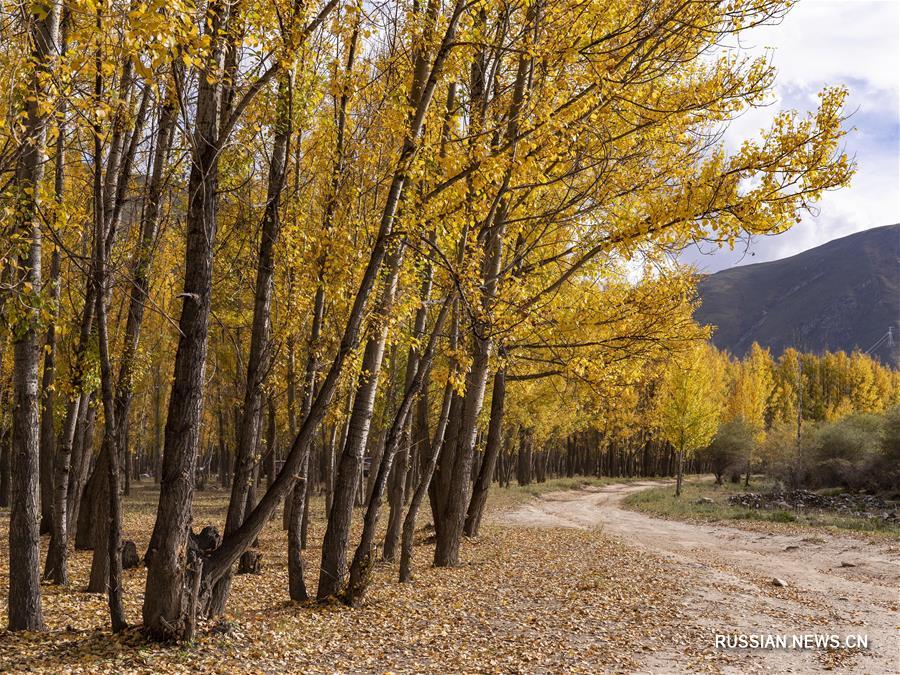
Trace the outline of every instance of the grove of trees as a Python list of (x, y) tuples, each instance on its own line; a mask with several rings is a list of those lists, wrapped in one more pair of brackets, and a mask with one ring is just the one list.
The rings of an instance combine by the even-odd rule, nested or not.
[[(160, 483), (141, 618), (147, 634), (157, 640), (190, 640), (198, 618), (226, 611), (234, 565), (274, 517), (283, 519), (290, 562), (287, 597), (363, 603), (375, 555), (399, 563), (399, 580), (409, 581), (416, 517), (430, 507), (436, 534), (434, 565), (456, 566), (463, 536), (475, 534), (495, 475), (509, 482), (514, 450), (520, 483), (554, 472), (671, 473), (672, 446), (684, 457), (710, 441), (715, 423), (680, 446), (664, 402), (699, 390), (678, 385), (677, 365), (693, 358), (709, 369), (702, 390), (721, 393), (723, 415), (742, 418), (759, 442), (776, 425), (882, 409), (897, 401), (897, 376), (863, 356), (786, 354), (776, 363), (760, 349), (739, 363), (698, 346), (709, 334), (692, 321), (695, 279), (673, 256), (701, 238), (725, 246), (748, 234), (772, 234), (788, 229), (823, 193), (847, 184), (854, 168), (842, 151), (844, 89), (824, 89), (812, 113), (778, 112), (769, 128), (730, 152), (721, 140), (728, 121), (769, 100), (776, 70), (727, 48), (747, 28), (778, 21), (789, 8), (787, 0), (648, 0), (598, 3), (579, 0), (415, 0), (404, 2), (247, 0), (39, 0), (0, 7), (0, 312), (1, 498), (10, 504), (8, 629), (42, 630), (41, 581), (65, 585), (71, 547), (94, 550), (89, 590), (108, 593), (111, 628), (125, 627), (121, 585), (122, 495), (144, 474)], [(214, 480), (230, 491), (222, 541), (210, 551), (195, 550), (192, 534), (194, 492)], [(324, 492), (328, 513), (317, 589), (308, 588), (303, 557), (310, 494)], [(49, 536), (49, 553), (41, 560), (40, 533)]]

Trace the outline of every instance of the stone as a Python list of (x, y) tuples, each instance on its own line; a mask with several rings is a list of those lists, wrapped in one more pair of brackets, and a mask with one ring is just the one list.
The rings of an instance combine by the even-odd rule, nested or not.
[(841, 563), (841, 567), (846, 568), (856, 567), (856, 564), (848, 561), (842, 561)]
[(779, 578), (775, 577), (774, 577), (771, 582), (774, 586), (783, 587), (788, 587), (788, 586), (787, 582)]
[(767, 494), (745, 493), (733, 495), (727, 499), (730, 504), (753, 509), (775, 509), (782, 510), (819, 509), (832, 511), (869, 519), (879, 518), (883, 520), (897, 520), (898, 516), (896, 511), (892, 512), (889, 504), (879, 497), (868, 494), (841, 493), (834, 495), (821, 495), (811, 491), (800, 489), (783, 491), (777, 490)]

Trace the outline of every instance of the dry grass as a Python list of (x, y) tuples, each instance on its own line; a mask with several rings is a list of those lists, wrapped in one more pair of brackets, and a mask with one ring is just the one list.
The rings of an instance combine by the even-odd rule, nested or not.
[[(695, 522), (719, 522), (755, 531), (770, 531), (774, 530), (806, 532), (821, 530), (878, 541), (900, 539), (900, 528), (897, 523), (876, 518), (870, 519), (837, 512), (818, 510), (775, 509), (771, 510), (753, 509), (727, 503), (730, 496), (746, 492), (765, 492), (772, 487), (771, 483), (754, 483), (747, 489), (742, 483), (717, 485), (710, 479), (685, 482), (681, 498), (674, 497), (674, 487), (668, 486), (641, 491), (628, 496), (624, 502), (627, 507), (659, 517)], [(712, 499), (711, 503), (703, 502), (702, 498)]]

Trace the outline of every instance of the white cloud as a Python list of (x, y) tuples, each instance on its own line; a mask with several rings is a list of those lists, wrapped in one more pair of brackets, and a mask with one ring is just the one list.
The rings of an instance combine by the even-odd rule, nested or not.
[(850, 91), (847, 110), (854, 113), (850, 123), (855, 129), (846, 139), (846, 152), (857, 160), (857, 173), (850, 187), (826, 194), (818, 205), (818, 214), (807, 217), (784, 235), (754, 238), (748, 252), (722, 250), (706, 256), (694, 251), (685, 252), (684, 259), (709, 272), (740, 264), (770, 260), (788, 256), (841, 236), (882, 225), (900, 222), (900, 4), (894, 0), (801, 0), (779, 25), (759, 27), (741, 36), (740, 48), (750, 55), (770, 54), (779, 72), (772, 106), (751, 111), (732, 124), (725, 137), (726, 144), (734, 148), (743, 138), (756, 135), (779, 109), (814, 110), (817, 92), (826, 85), (846, 85)]

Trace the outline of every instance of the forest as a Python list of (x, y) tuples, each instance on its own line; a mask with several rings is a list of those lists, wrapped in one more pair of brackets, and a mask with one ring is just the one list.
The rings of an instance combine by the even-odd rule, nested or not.
[[(784, 0), (420, 0), (364, 3), (357, 0), (39, 0), (0, 6), (0, 313), (0, 501), (8, 507), (8, 631), (45, 631), (44, 596), (72, 584), (71, 559), (91, 550), (88, 591), (107, 595), (107, 629), (117, 633), (139, 624), (143, 640), (186, 644), (241, 602), (236, 573), (260, 565), (259, 542), (275, 536), (288, 562), (278, 600), (364, 607), (374, 576), (388, 565), (394, 581), (413, 582), (414, 562), (458, 568), (465, 541), (477, 537), (490, 493), (513, 482), (523, 485), (560, 476), (679, 476), (686, 473), (788, 471), (788, 451), (805, 432), (852, 414), (881, 414), (900, 401), (899, 373), (861, 353), (771, 355), (757, 345), (743, 360), (717, 352), (707, 342), (711, 329), (694, 323), (697, 275), (677, 257), (690, 244), (734, 246), (749, 236), (783, 233), (812, 208), (823, 192), (848, 185), (855, 167), (842, 146), (848, 128), (843, 87), (823, 88), (813, 112), (779, 111), (768, 128), (730, 148), (722, 131), (746, 110), (769, 104), (776, 70), (768, 60), (739, 57), (725, 47), (754, 26), (778, 23), (792, 4)], [(136, 551), (124, 528), (133, 495), (151, 491), (146, 549)], [(725, 460), (708, 451), (718, 429), (738, 419), (752, 440)], [(124, 595), (123, 559), (147, 567), (139, 613)], [(417, 541), (423, 524), (433, 526), (433, 551)], [(311, 511), (321, 508), (322, 528), (310, 527)]]

